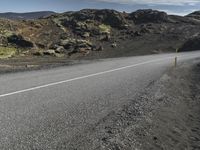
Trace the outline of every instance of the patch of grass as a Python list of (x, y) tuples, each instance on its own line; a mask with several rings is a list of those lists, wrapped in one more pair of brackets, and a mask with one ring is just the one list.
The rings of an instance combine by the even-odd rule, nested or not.
[(9, 31), (6, 31), (4, 34), (4, 36), (8, 37), (13, 35), (13, 32)]
[(17, 49), (13, 47), (1, 47), (0, 45), (0, 59), (7, 58), (11, 57), (15, 55), (17, 51)]
[(110, 34), (111, 30), (111, 27), (109, 25), (101, 24), (100, 26), (99, 24), (99, 29), (101, 33), (103, 33)]
[(13, 33), (10, 31), (3, 28), (0, 28), (0, 35), (7, 37), (12, 35)]

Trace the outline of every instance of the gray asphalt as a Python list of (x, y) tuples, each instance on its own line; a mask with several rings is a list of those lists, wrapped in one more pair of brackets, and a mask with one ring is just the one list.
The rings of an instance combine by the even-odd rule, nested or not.
[(200, 52), (193, 52), (174, 54), (166, 54), (120, 58), (100, 60), (94, 62), (67, 67), (62, 67), (48, 70), (44, 70), (25, 72), (21, 72), (10, 74), (4, 74), (0, 75), (0, 150), (15, 149), (23, 150), (34, 149), (56, 149), (62, 143), (71, 144), (73, 138), (80, 135), (83, 137), (82, 133), (90, 129), (101, 119), (106, 116), (112, 111), (125, 104), (134, 97), (146, 87), (161, 76), (165, 72), (174, 66), (174, 57), (178, 55), (178, 63), (191, 59), (200, 57)]

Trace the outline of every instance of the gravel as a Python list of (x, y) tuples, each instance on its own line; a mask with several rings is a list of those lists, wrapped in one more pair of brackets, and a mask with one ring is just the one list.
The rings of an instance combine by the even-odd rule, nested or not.
[[(181, 64), (176, 68), (173, 68), (167, 71), (159, 80), (152, 83), (134, 99), (131, 99), (128, 105), (127, 104), (117, 110), (112, 112), (107, 116), (101, 120), (91, 129), (82, 134), (85, 137), (79, 136), (72, 139), (71, 145), (67, 145), (72, 149), (88, 149), (86, 150), (94, 149), (117, 150), (130, 150), (134, 149), (145, 150), (168, 149), (166, 150), (175, 149), (179, 150), (186, 149), (200, 149), (200, 116), (199, 118), (200, 110), (200, 75), (200, 61), (196, 59), (185, 62)], [(57, 149), (65, 149), (62, 145)]]

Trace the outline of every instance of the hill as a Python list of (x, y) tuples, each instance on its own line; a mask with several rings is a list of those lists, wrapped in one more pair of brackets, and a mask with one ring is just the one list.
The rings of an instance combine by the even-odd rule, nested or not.
[(6, 13), (0, 13), (0, 18), (13, 19), (17, 20), (20, 19), (37, 19), (50, 16), (51, 15), (55, 13), (56, 12), (48, 11), (43, 11), (39, 12), (35, 12), (19, 13), (8, 12)]
[(194, 18), (195, 19), (200, 20), (200, 11), (196, 11), (190, 14), (186, 15), (186, 17)]
[[(66, 57), (67, 59), (82, 58), (97, 58), (114, 57), (136, 55), (150, 54), (154, 53), (173, 52), (195, 37), (198, 37), (200, 32), (200, 21), (190, 15), (185, 17), (172, 15), (168, 15), (167, 13), (149, 9), (145, 10), (140, 10), (130, 13), (122, 12), (106, 9), (101, 10), (91, 9), (84, 9), (84, 10), (73, 12), (67, 12), (59, 14), (55, 14), (35, 20), (13, 20), (1, 19), (0, 22), (1, 27), (0, 30), (0, 49), (3, 49), (0, 57), (4, 58), (12, 56), (34, 57), (43, 56)], [(191, 50), (188, 46), (186, 50)]]

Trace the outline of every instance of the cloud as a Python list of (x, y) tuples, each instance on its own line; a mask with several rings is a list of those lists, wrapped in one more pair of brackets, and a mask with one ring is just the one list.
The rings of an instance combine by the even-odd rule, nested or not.
[(166, 9), (162, 9), (159, 11), (163, 11), (170, 15), (175, 15), (184, 16), (190, 14), (192, 12), (196, 11), (195, 9), (180, 11), (178, 11)]
[(157, 5), (196, 5), (194, 4), (199, 3), (199, 0), (97, 0), (95, 1), (102, 2), (116, 3), (123, 4), (142, 4)]

